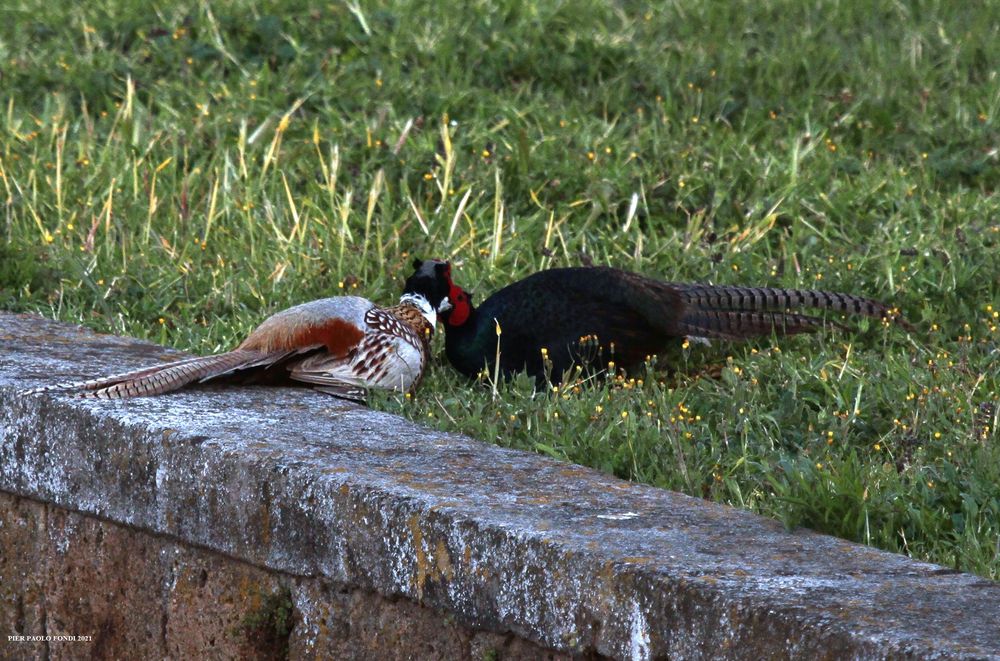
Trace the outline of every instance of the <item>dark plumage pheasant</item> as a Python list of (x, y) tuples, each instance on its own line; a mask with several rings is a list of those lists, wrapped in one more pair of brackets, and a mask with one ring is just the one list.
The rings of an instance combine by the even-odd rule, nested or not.
[(612, 359), (617, 366), (628, 369), (667, 349), (672, 339), (690, 337), (736, 340), (774, 334), (785, 335), (814, 331), (827, 324), (842, 328), (841, 324), (790, 311), (797, 308), (816, 308), (883, 319), (894, 318), (903, 326), (908, 326), (891, 308), (874, 300), (833, 292), (757, 287), (672, 283), (609, 267), (556, 268), (533, 274), (492, 294), (478, 308), (473, 306), (469, 294), (453, 283), (448, 262), (418, 260), (404, 291), (425, 295), (432, 306), (448, 297), (451, 307), (440, 315), (445, 328), (447, 358), (458, 371), (474, 377), (486, 367), (491, 374), (498, 360), (501, 373), (507, 375), (524, 370), (541, 382), (548, 376), (556, 383), (573, 364), (602, 368)]
[(61, 390), (75, 391), (82, 397), (114, 399), (163, 394), (191, 384), (215, 380), (244, 383), (301, 384), (350, 400), (363, 401), (366, 389), (374, 387), (410, 391), (418, 385), (426, 366), (430, 338), (436, 322), (436, 311), (421, 294), (411, 293), (402, 295), (398, 306), (382, 308), (362, 297), (348, 296), (321, 299), (291, 307), (268, 318), (235, 349), (225, 353), (176, 361), (95, 380), (49, 386), (27, 391), (33, 393)]

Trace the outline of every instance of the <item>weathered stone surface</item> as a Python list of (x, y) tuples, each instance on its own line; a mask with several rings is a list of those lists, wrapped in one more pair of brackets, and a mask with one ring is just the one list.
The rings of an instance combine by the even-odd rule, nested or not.
[[(515, 635), (562, 651), (623, 657), (886, 658), (1000, 658), (1000, 584), (806, 531), (787, 532), (776, 522), (678, 494), (623, 482), (587, 469), (426, 429), (401, 419), (298, 389), (207, 389), (117, 403), (73, 399), (63, 395), (19, 395), (16, 389), (132, 368), (164, 356), (163, 349), (23, 316), (0, 315), (4, 353), (0, 364), (0, 489), (217, 551), (261, 569), (369, 591), (445, 612), (464, 626)], [(330, 599), (320, 596), (296, 601), (303, 631), (314, 630)]]
[[(0, 659), (244, 659), (414, 659), (507, 658), (566, 659), (515, 637), (471, 630), (445, 614), (404, 599), (391, 599), (363, 589), (333, 586), (321, 578), (295, 577), (261, 568), (164, 537), (0, 492), (0, 612)], [(7, 636), (90, 636), (87, 641), (10, 641)]]

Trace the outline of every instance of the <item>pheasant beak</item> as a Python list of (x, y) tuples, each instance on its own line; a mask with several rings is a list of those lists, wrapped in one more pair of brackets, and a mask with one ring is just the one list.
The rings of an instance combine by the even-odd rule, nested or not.
[(442, 313), (447, 312), (453, 309), (454, 307), (449, 298), (447, 296), (442, 299), (437, 308), (437, 313)]

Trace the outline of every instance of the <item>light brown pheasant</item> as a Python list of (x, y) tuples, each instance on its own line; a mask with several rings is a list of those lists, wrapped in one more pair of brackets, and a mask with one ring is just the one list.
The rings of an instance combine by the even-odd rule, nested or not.
[(326, 298), (294, 306), (267, 318), (238, 347), (226, 353), (180, 360), (94, 380), (48, 386), (26, 391), (31, 394), (61, 390), (76, 391), (77, 396), (113, 399), (155, 395), (170, 392), (191, 384), (215, 380), (240, 383), (307, 384), (317, 390), (350, 400), (363, 401), (367, 388), (383, 388), (409, 392), (418, 386), (427, 363), (430, 339), (436, 322), (437, 312), (421, 294), (404, 294), (397, 306), (382, 308), (364, 298), (352, 296)]

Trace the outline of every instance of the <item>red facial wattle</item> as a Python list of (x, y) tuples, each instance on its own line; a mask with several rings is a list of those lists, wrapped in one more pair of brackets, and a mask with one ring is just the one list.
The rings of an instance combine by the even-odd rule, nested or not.
[(471, 311), (468, 296), (462, 289), (450, 282), (449, 299), (453, 307), (447, 319), (447, 324), (451, 326), (461, 326), (467, 321)]

